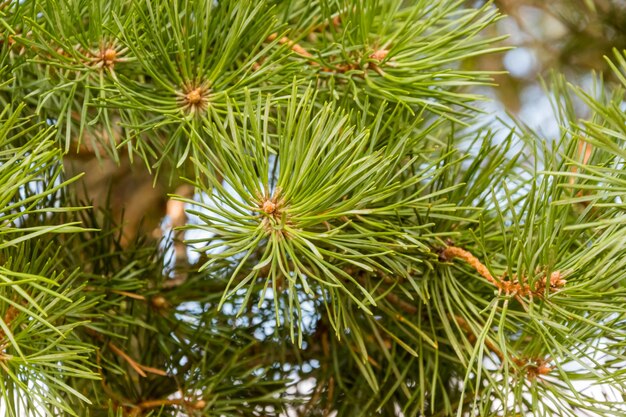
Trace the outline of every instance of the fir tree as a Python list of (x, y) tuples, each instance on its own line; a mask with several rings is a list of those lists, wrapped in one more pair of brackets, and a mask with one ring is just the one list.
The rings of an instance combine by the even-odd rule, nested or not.
[[(493, 3), (469, 5), (460, 0), (232, 0), (8, 0), (0, 3), (0, 354), (0, 411), (9, 416), (328, 416), (605, 416), (626, 414), (620, 399), (625, 393), (626, 248), (626, 52), (616, 50), (607, 60), (613, 79), (605, 85), (600, 77), (590, 91), (569, 84), (556, 74), (548, 84), (562, 133), (548, 139), (522, 125), (494, 127), (484, 123), (477, 87), (493, 85), (491, 73), (474, 69), (473, 59), (505, 50), (501, 38), (484, 35), (501, 17)], [(604, 399), (580, 389), (580, 382), (612, 390)], [(574, 108), (585, 105), (590, 117), (580, 120)]]

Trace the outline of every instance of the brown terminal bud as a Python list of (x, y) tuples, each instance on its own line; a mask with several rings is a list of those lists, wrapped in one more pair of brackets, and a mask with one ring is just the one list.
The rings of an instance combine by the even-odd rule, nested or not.
[(112, 63), (116, 58), (117, 54), (116, 50), (111, 48), (107, 48), (103, 53), (102, 56), (105, 63), (106, 64)]
[(381, 61), (385, 59), (389, 52), (389, 51), (385, 49), (381, 49), (374, 52), (370, 55), (370, 58), (379, 61)]
[(152, 305), (156, 308), (159, 309), (163, 308), (168, 304), (166, 298), (160, 295), (156, 295), (158, 296), (153, 297), (151, 301)]
[(202, 400), (200, 400), (193, 404), (193, 408), (197, 410), (202, 409), (205, 407), (206, 407), (206, 401)]
[(276, 208), (276, 204), (269, 200), (266, 200), (263, 204), (262, 208), (264, 212), (268, 214), (272, 214), (275, 212)]
[(201, 88), (196, 88), (187, 93), (186, 98), (187, 102), (192, 105), (196, 105), (202, 102), (202, 93)]
[(188, 84), (184, 85), (182, 91), (177, 92), (178, 102), (183, 110), (193, 115), (198, 113), (207, 109), (209, 101), (210, 90), (207, 83), (198, 85)]

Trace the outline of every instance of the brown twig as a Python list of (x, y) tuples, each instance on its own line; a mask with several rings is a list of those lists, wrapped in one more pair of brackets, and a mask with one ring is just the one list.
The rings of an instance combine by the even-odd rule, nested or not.
[[(302, 57), (309, 58), (309, 64), (313, 66), (320, 67), (324, 72), (339, 73), (345, 73), (347, 72), (361, 69), (362, 70), (372, 69), (373, 70), (382, 76), (384, 73), (380, 66), (381, 63), (387, 56), (390, 50), (383, 48), (378, 49), (369, 55), (369, 59), (376, 62), (368, 62), (363, 65), (358, 58), (356, 61), (352, 62), (337, 64), (332, 67), (324, 67), (314, 60), (310, 58), (314, 57), (308, 50), (298, 43), (285, 36), (278, 38), (278, 33), (274, 33), (267, 37), (267, 42), (272, 42), (278, 39), (278, 43), (282, 45), (287, 45), (293, 52)], [(254, 70), (260, 68), (260, 63), (253, 66)]]
[(450, 261), (455, 258), (458, 258), (463, 260), (471, 266), (482, 276), (488, 281), (494, 285), (498, 287), (498, 284), (494, 277), (491, 274), (486, 266), (482, 264), (482, 262), (471, 253), (461, 248), (453, 246), (448, 246), (440, 253), (440, 259), (444, 261)]
[(407, 313), (411, 314), (415, 314), (420, 310), (415, 306), (405, 301), (395, 294), (389, 293), (384, 296), (389, 302), (395, 305), (402, 310)]
[(333, 376), (332, 375), (329, 379), (328, 387), (327, 392), (327, 401), (326, 406), (324, 410), (324, 417), (328, 417), (330, 415), (331, 411), (331, 406), (333, 402), (335, 381)]
[(121, 349), (111, 342), (108, 342), (108, 347), (115, 353), (123, 359), (141, 376), (145, 378), (147, 376), (146, 372), (147, 372), (161, 376), (167, 376), (167, 373), (165, 371), (155, 368), (140, 364), (134, 360), (127, 354)]
[[(291, 40), (287, 37), (283, 35), (277, 42), (282, 45), (287, 45), (293, 52), (306, 58), (310, 58), (314, 56), (310, 53), (303, 47), (297, 43)], [(278, 38), (278, 33), (274, 33), (269, 35), (267, 39), (268, 42), (272, 42)], [(319, 65), (317, 62), (311, 61), (311, 65)]]
[(317, 404), (321, 395), (324, 385), (318, 379), (318, 383), (313, 393), (305, 406), (303, 410), (304, 415), (309, 415), (314, 408)]
[[(419, 311), (417, 307), (412, 304), (403, 300), (397, 295), (393, 293), (387, 291), (387, 289), (379, 287), (377, 290), (380, 293), (385, 293), (385, 299), (400, 309), (409, 314), (415, 314)], [(344, 271), (352, 276), (358, 280), (363, 285), (368, 281), (364, 275), (363, 271), (356, 271), (352, 268), (348, 268)], [(393, 284), (388, 276), (383, 276), (383, 280), (387, 283)]]
[[(587, 164), (591, 156), (593, 148), (592, 145), (582, 140), (579, 140), (578, 149), (578, 153), (579, 157), (582, 157), (582, 164), (585, 165)], [(583, 190), (579, 190), (575, 195), (577, 197), (581, 197), (585, 196), (589, 194), (589, 192), (584, 192)], [(569, 185), (574, 186), (576, 179), (573, 175), (569, 179)], [(579, 169), (577, 166), (572, 166), (571, 172), (575, 174), (578, 173)], [(585, 201), (581, 201), (578, 203), (585, 207), (589, 206), (589, 201), (587, 200)]]
[[(459, 326), (468, 336), (470, 343), (476, 343), (476, 337), (473, 331), (467, 322), (463, 317), (457, 316), (455, 314), (454, 318)], [(485, 339), (484, 343), (487, 348), (495, 354), (499, 358), (501, 362), (504, 362), (505, 356), (498, 347), (488, 339)]]
[(184, 405), (185, 401), (182, 399), (159, 399), (155, 400), (147, 400), (135, 405), (143, 410), (147, 409), (154, 408), (171, 405)]
[(330, 27), (338, 28), (341, 24), (342, 19), (340, 14), (336, 14), (336, 15), (331, 18), (333, 19), (328, 20), (328, 19), (321, 23), (313, 27), (311, 30), (312, 33), (317, 32), (322, 32), (326, 30)]
[[(3, 321), (7, 327), (10, 327), (13, 321), (17, 316), (19, 314), (19, 310), (13, 305), (9, 305), (3, 317)], [(3, 329), (0, 329), (0, 339), (3, 339), (6, 335)]]
[(206, 407), (206, 403), (203, 399), (190, 401), (180, 398), (178, 399), (158, 399), (146, 400), (134, 405), (133, 409), (137, 410), (140, 412), (151, 409), (167, 406), (182, 406), (194, 410), (198, 410), (202, 409)]
[(144, 301), (146, 300), (145, 296), (125, 291), (117, 290), (110, 290), (111, 293), (115, 293), (116, 294), (121, 295), (138, 300)]
[(136, 372), (143, 377), (147, 377), (146, 372), (161, 376), (167, 376), (167, 372), (160, 369), (141, 364), (135, 361), (129, 356), (120, 349), (110, 342), (109, 341), (109, 346), (114, 352), (123, 357)]
[[(519, 357), (513, 356), (509, 359), (517, 368), (513, 367), (509, 368), (518, 373), (521, 371), (527, 379), (534, 379), (540, 376), (548, 374), (555, 368), (547, 364), (552, 360), (548, 358), (539, 358)], [(476, 343), (476, 336), (467, 322), (464, 318), (455, 315), (454, 318), (458, 325), (468, 336), (470, 343)], [(497, 356), (503, 365), (506, 361), (505, 354), (492, 342), (485, 337), (484, 346)]]
[[(17, 316), (19, 314), (19, 310), (13, 305), (9, 305), (2, 319), (5, 324), (7, 328), (10, 328), (13, 321)], [(0, 345), (0, 359), (6, 359), (4, 352), (8, 344), (8, 341), (6, 341)], [(0, 342), (7, 336), (4, 330), (0, 328)]]
[(99, 350), (96, 350), (96, 363), (99, 375), (100, 375), (100, 380), (102, 388), (106, 395), (111, 399), (117, 404), (122, 403), (130, 403), (130, 400), (115, 392), (107, 385), (105, 376), (102, 371), (101, 362), (101, 355)]
[(143, 377), (147, 377), (146, 373), (144, 372), (137, 362), (133, 360), (130, 356), (110, 341), (107, 346), (115, 353), (127, 362), (139, 375)]
[(509, 295), (513, 295), (521, 302), (520, 297), (529, 296), (534, 296), (541, 297), (548, 288), (551, 293), (557, 291), (566, 284), (566, 280), (564, 280), (560, 271), (555, 271), (550, 274), (551, 277), (543, 276), (535, 283), (535, 287), (531, 288), (524, 278), (519, 279), (515, 277), (511, 280), (505, 280), (505, 275), (497, 279), (493, 277), (486, 266), (471, 253), (464, 249), (454, 246), (447, 246), (440, 254), (441, 261), (450, 261), (455, 258), (462, 259), (471, 266), (482, 276), (502, 293)]
[[(187, 247), (184, 242), (184, 231), (179, 229), (187, 223), (187, 218), (185, 210), (185, 203), (182, 201), (171, 199), (167, 201), (166, 212), (170, 220), (169, 227), (174, 230), (173, 247), (174, 245), (176, 272), (174, 278), (165, 282), (163, 285), (164, 288), (170, 288), (178, 286), (185, 282), (187, 278), (187, 273), (183, 271), (189, 266), (189, 261), (187, 255)], [(194, 188), (189, 185), (182, 185), (176, 189), (176, 194), (188, 199), (192, 198), (194, 194)]]

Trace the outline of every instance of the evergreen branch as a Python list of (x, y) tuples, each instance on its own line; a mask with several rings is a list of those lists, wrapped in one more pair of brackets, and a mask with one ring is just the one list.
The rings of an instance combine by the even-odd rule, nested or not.
[[(214, 203), (180, 199), (203, 208), (204, 212), (193, 210), (188, 212), (198, 217), (206, 224), (185, 227), (203, 230), (216, 235), (219, 243), (210, 243), (196, 249), (211, 256), (204, 269), (219, 259), (225, 260), (237, 254), (243, 257), (235, 269), (222, 303), (245, 285), (256, 281), (262, 268), (269, 266), (269, 279), (275, 292), (280, 290), (285, 278), (292, 298), (298, 281), (306, 292), (311, 292), (309, 280), (313, 280), (337, 295), (341, 289), (367, 312), (374, 301), (370, 293), (337, 265), (351, 265), (368, 270), (376, 269), (403, 276), (407, 267), (403, 262), (403, 252), (423, 250), (425, 246), (407, 232), (421, 226), (406, 227), (404, 232), (395, 227), (385, 218), (395, 216), (412, 218), (428, 198), (447, 191), (443, 190), (431, 195), (423, 194), (418, 184), (432, 174), (430, 168), (405, 180), (398, 178), (411, 166), (411, 162), (401, 165), (402, 152), (395, 154), (384, 147), (378, 150), (368, 148), (368, 144), (378, 142), (376, 137), (344, 127), (348, 119), (346, 115), (332, 115), (329, 106), (313, 114), (311, 92), (299, 99), (295, 90), (283, 122), (271, 128), (283, 132), (289, 140), (283, 140), (275, 152), (272, 148), (272, 138), (268, 133), (268, 107), (255, 107), (248, 100), (246, 116), (241, 122), (227, 126), (212, 124), (212, 136), (221, 137), (224, 146), (215, 153), (207, 152), (206, 158), (237, 196), (225, 188), (206, 167), (204, 160), (197, 160), (197, 168), (208, 180), (210, 185), (196, 184), (209, 195), (213, 191)], [(258, 261), (240, 283), (234, 281), (261, 241), (267, 241)], [(395, 200), (393, 195), (400, 189), (407, 189), (416, 186), (414, 193)], [(405, 136), (393, 146), (402, 149), (418, 139)], [(277, 152), (276, 176), (272, 177), (269, 157)], [(372, 170), (386, 174), (372, 181), (362, 174)], [(363, 297), (363, 302), (343, 282), (356, 287)], [(235, 120), (236, 115), (231, 108), (229, 120)], [(247, 152), (255, 152), (255, 158), (247, 158)], [(311, 121), (315, 121), (317, 128), (311, 130)], [(431, 203), (429, 211), (438, 211)], [(406, 263), (413, 257), (405, 255)], [(229, 248), (216, 251), (219, 246)], [(240, 132), (239, 123), (245, 127)]]
[[(617, 49), (608, 61), (615, 84), (597, 82), (592, 90), (575, 87), (556, 77), (551, 86), (554, 113), (563, 129), (557, 139), (545, 138), (518, 122), (495, 131), (475, 118), (482, 95), (472, 88), (490, 86), (495, 72), (480, 70), (474, 60), (506, 50), (501, 36), (485, 34), (502, 17), (491, 2), (374, 0), (146, 1), (25, 0), (0, 3), (0, 163), (0, 397), (6, 415), (227, 416), (296, 414), (353, 417), (369, 415), (624, 415), (623, 405), (613, 398), (598, 399), (579, 388), (578, 381), (625, 391), (624, 348), (626, 313), (625, 123), (626, 55)], [(63, 160), (96, 158), (113, 167), (123, 161), (120, 149), (128, 151), (126, 169), (113, 170), (126, 195), (136, 195), (126, 208), (135, 214), (149, 208), (130, 168), (142, 163), (155, 181), (165, 174), (171, 181), (159, 189), (173, 190), (161, 229), (174, 232), (130, 238), (116, 218), (122, 196), (107, 201), (105, 210), (84, 209), (75, 201)], [(86, 199), (107, 200), (86, 185)], [(582, 121), (576, 111), (584, 105), (590, 116)]]
[[(449, 13), (460, 5), (453, 0), (435, 3), (420, 2), (410, 5), (404, 5), (397, 1), (383, 3), (375, 1), (343, 2), (330, 6), (320, 2), (309, 7), (320, 8), (313, 13), (321, 16), (322, 26), (331, 29), (312, 34), (317, 25), (301, 23), (292, 26), (293, 34), (281, 38), (281, 43), (290, 47), (301, 64), (304, 58), (310, 65), (302, 76), (306, 79), (319, 78), (324, 83), (319, 86), (322, 91), (333, 91), (332, 96), (336, 97), (340, 94), (351, 96), (362, 106), (365, 101), (374, 98), (402, 104), (413, 110), (421, 108), (462, 123), (462, 108), (472, 106), (467, 104), (480, 97), (459, 92), (454, 86), (489, 84), (488, 74), (458, 70), (451, 64), (474, 56), (501, 51), (505, 48), (484, 48), (485, 45), (492, 45), (502, 39), (478, 40), (477, 34), (500, 17), (488, 4), (476, 10), (467, 9), (453, 14)], [(338, 26), (338, 19), (351, 24)], [(297, 42), (291, 39), (302, 39)]]

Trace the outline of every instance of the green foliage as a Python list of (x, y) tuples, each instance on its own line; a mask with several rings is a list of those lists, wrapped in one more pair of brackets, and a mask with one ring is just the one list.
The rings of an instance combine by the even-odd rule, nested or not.
[[(589, 92), (555, 76), (548, 86), (561, 130), (558, 138), (545, 138), (522, 125), (489, 124), (479, 119), (481, 97), (471, 88), (491, 85), (491, 73), (475, 70), (475, 57), (502, 51), (501, 38), (481, 34), (501, 17), (493, 3), (473, 7), (458, 0), (170, 1), (23, 0), (0, 3), (0, 102), (4, 107), (0, 117), (0, 408), (10, 416), (232, 416), (277, 415), (400, 416), (623, 415), (626, 305), (626, 177), (625, 53), (618, 51), (608, 62), (621, 86), (597, 82)], [(90, 159), (87, 175), (103, 166), (128, 165), (149, 171), (155, 184), (191, 184), (192, 193), (171, 192), (160, 241), (148, 234), (132, 237), (119, 217), (114, 185), (104, 207), (87, 209), (77, 196), (81, 191), (96, 204), (103, 197), (63, 172), (76, 159)], [(606, 400), (580, 389), (580, 383), (612, 389)], [(580, 120), (578, 108), (586, 108), (590, 117)]]
[(302, 1), (286, 2), (284, 15), (287, 26), (285, 33), (291, 40), (297, 40), (306, 53), (295, 52), (294, 59), (300, 62), (298, 78), (316, 81), (316, 88), (325, 93), (319, 98), (334, 99), (362, 107), (370, 101), (400, 103), (409, 111), (420, 112), (423, 107), (438, 115), (458, 121), (466, 107), (476, 111), (472, 104), (480, 97), (466, 91), (460, 91), (455, 87), (487, 85), (491, 82), (490, 73), (469, 70), (458, 64), (470, 58), (503, 50), (496, 43), (503, 38), (484, 39), (476, 35), (499, 19), (499, 13), (489, 3), (478, 9), (460, 8), (461, 2), (457, 0), (403, 2), (399, 0), (385, 1), (340, 1), (312, 2)]
[[(429, 249), (420, 240), (420, 233), (424, 226), (415, 222), (417, 216), (448, 209), (447, 204), (432, 210), (429, 202), (449, 189), (429, 193), (424, 191), (446, 166), (433, 170), (438, 161), (429, 161), (418, 170), (414, 168), (425, 162), (418, 156), (406, 160), (405, 155), (425, 138), (429, 130), (417, 134), (408, 129), (391, 138), (382, 147), (376, 126), (381, 124), (384, 111), (378, 112), (371, 130), (349, 126), (349, 120), (359, 115), (344, 114), (328, 105), (319, 110), (314, 107), (315, 98), (309, 89), (301, 99), (294, 88), (284, 115), (272, 121), (268, 115), (274, 110), (268, 102), (247, 100), (241, 112), (230, 106), (225, 127), (215, 122), (209, 128), (211, 137), (219, 138), (222, 147), (197, 161), (197, 168), (210, 183), (196, 186), (210, 196), (208, 203), (197, 203), (205, 212), (191, 210), (204, 224), (188, 227), (214, 234), (214, 241), (198, 248), (199, 252), (217, 252), (201, 268), (209, 268), (213, 263), (235, 262), (226, 298), (260, 277), (267, 277), (266, 284), (275, 294), (287, 292), (289, 307), (284, 322), (303, 321), (297, 294), (322, 294), (332, 327), (338, 332), (348, 327), (343, 309), (346, 295), (361, 309), (370, 314), (375, 302), (372, 296), (345, 268), (355, 268), (400, 276), (409, 280), (412, 264), (420, 262), (415, 253)], [(280, 322), (278, 304), (275, 304), (277, 322)], [(205, 164), (216, 167), (217, 177)], [(380, 173), (372, 179), (370, 172)], [(248, 297), (254, 287), (248, 287)]]
[[(274, 394), (283, 389), (285, 381), (263, 371), (259, 366), (266, 358), (258, 343), (243, 330), (233, 330), (230, 317), (214, 308), (225, 285), (225, 280), (215, 277), (212, 289), (201, 299), (205, 307), (195, 306), (185, 290), (167, 286), (168, 277), (163, 274), (164, 257), (149, 240), (141, 239), (126, 247), (121, 247), (121, 229), (110, 221), (110, 214), (105, 213), (101, 221), (94, 211), (84, 211), (82, 217), (83, 223), (92, 226), (93, 230), (66, 237), (63, 243), (65, 262), (71, 265), (80, 264), (86, 299), (92, 306), (89, 312), (89, 323), (75, 333), (85, 343), (93, 343), (98, 351), (90, 357), (98, 366), (98, 380), (94, 381), (71, 376), (71, 385), (92, 400), (93, 404), (73, 400), (73, 408), (78, 415), (106, 416), (111, 411), (119, 408), (125, 414), (155, 412), (149, 415), (169, 415), (173, 407), (192, 412), (201, 410), (206, 416), (245, 415), (260, 406), (282, 407)], [(150, 401), (150, 398), (166, 398), (174, 393), (183, 394), (183, 398), (167, 401)], [(187, 281), (196, 288), (207, 277), (189, 276)]]
[(89, 399), (65, 382), (66, 377), (89, 379), (96, 377), (88, 357), (92, 348), (76, 339), (75, 330), (85, 323), (79, 316), (94, 305), (87, 303), (81, 293), (81, 283), (77, 279), (77, 273), (68, 273), (75, 268), (64, 269), (56, 260), (59, 254), (51, 238), (53, 234), (76, 232), (78, 222), (60, 224), (54, 213), (60, 211), (71, 213), (74, 209), (68, 206), (61, 209), (54, 206), (58, 194), (68, 182), (59, 182), (61, 167), (59, 163), (60, 152), (54, 145), (52, 129), (46, 129), (27, 118), (20, 117), (20, 108), (14, 111), (7, 108), (0, 115), (0, 225), (0, 309), (2, 316), (0, 323), (0, 366), (3, 374), (0, 385), (0, 393), (5, 413), (10, 416), (38, 412), (51, 414), (62, 411), (75, 415), (73, 409), (59, 397), (61, 393), (89, 402)]

